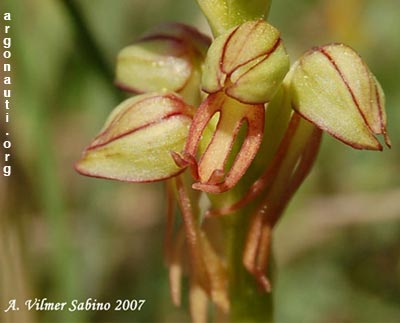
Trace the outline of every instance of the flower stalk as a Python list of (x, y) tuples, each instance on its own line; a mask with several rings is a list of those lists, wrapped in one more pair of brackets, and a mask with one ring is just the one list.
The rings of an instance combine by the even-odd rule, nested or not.
[(222, 0), (218, 1), (212, 0), (197, 0), (197, 2), (208, 21), (215, 37), (223, 33), (227, 30), (233, 27), (249, 21), (267, 17), (271, 4), (271, 0)]

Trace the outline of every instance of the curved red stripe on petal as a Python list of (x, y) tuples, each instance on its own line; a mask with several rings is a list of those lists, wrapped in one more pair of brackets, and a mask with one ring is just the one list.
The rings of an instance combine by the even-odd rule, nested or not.
[(233, 165), (227, 174), (225, 180), (223, 184), (225, 190), (232, 188), (239, 181), (246, 171), (250, 165), (259, 149), (262, 139), (264, 127), (264, 119), (265, 110), (263, 105), (259, 105), (248, 111), (249, 112), (246, 117), (246, 120), (248, 124), (248, 131), (245, 139), (240, 151), (236, 157)]
[(194, 116), (191, 126), (189, 130), (189, 135), (185, 147), (184, 151), (194, 157), (197, 149), (202, 135), (211, 118), (219, 111), (225, 100), (225, 97), (220, 92), (209, 96), (200, 106)]
[(210, 210), (207, 214), (209, 216), (213, 216), (226, 215), (234, 212), (245, 206), (251, 202), (263, 192), (265, 192), (271, 184), (273, 182), (274, 176), (278, 171), (281, 163), (286, 154), (294, 135), (295, 135), (300, 121), (300, 116), (296, 113), (294, 113), (291, 118), (291, 119), (284, 136), (274, 157), (271, 163), (266, 169), (262, 175), (253, 183), (247, 192), (243, 197), (233, 204), (219, 209), (214, 209)]
[(229, 115), (229, 111), (227, 111), (227, 107), (222, 107), (218, 124), (211, 140), (205, 151), (201, 157), (199, 163), (199, 169), (200, 181), (210, 183), (213, 173), (217, 170), (224, 173), (224, 169), (231, 150), (240, 128), (243, 122), (243, 118), (239, 115), (239, 117), (232, 120)]
[[(210, 193), (222, 193), (234, 187), (243, 176), (253, 160), (258, 150), (262, 140), (264, 125), (264, 118), (265, 110), (263, 105), (258, 105), (249, 107), (245, 110), (242, 119), (236, 121), (234, 125), (235, 130), (232, 134), (229, 142), (230, 146), (228, 150), (223, 151), (223, 163), (224, 165), (230, 152), (238, 131), (242, 122), (246, 121), (248, 125), (246, 136), (239, 152), (236, 156), (232, 166), (225, 175), (225, 179), (222, 180), (221, 168), (217, 168), (213, 170), (209, 170), (211, 173), (210, 177), (204, 182), (197, 183), (193, 184), (193, 188)], [(211, 159), (215, 156), (211, 154), (207, 157)], [(218, 175), (218, 182), (216, 179), (215, 175)]]

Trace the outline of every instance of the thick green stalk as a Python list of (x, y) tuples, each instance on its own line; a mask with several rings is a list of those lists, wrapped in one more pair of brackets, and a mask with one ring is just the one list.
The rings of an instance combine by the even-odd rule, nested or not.
[[(250, 218), (257, 204), (253, 203), (244, 208), (227, 216), (223, 216), (221, 220), (225, 229), (226, 239), (225, 253), (228, 266), (229, 294), (230, 304), (230, 322), (273, 322), (273, 293), (267, 294), (258, 284), (255, 277), (250, 274), (244, 266), (243, 261), (246, 239), (248, 233)], [(212, 202), (213, 207), (218, 208), (228, 205), (237, 200), (245, 193), (249, 185), (248, 181), (243, 181), (232, 190), (222, 194), (214, 195), (209, 195)], [(272, 265), (268, 269), (268, 276), (272, 284)]]
[[(273, 321), (273, 293), (268, 294), (261, 290), (254, 277), (245, 268), (243, 262), (243, 256), (251, 217), (259, 203), (258, 198), (249, 205), (229, 215), (225, 216), (221, 219), (224, 225), (226, 232), (226, 256), (228, 262), (231, 310), (230, 316), (231, 322), (269, 322)], [(263, 152), (257, 156), (253, 162), (247, 173), (233, 189), (225, 193), (214, 195), (209, 195), (213, 208), (219, 209), (228, 206), (241, 199), (255, 180), (260, 176), (260, 172), (265, 166), (271, 162), (286, 129), (290, 116), (291, 109), (284, 94), (284, 88), (281, 88), (272, 102), (270, 103), (266, 112), (265, 134), (265, 138), (259, 150)], [(274, 288), (273, 279), (273, 255), (270, 253), (270, 258), (268, 272), (268, 276)], [(232, 157), (236, 155), (235, 151), (241, 147), (237, 143), (233, 148), (233, 152)], [(243, 137), (245, 131), (241, 131), (238, 137)]]
[(231, 309), (230, 318), (231, 322), (271, 322), (273, 319), (273, 298), (271, 293), (267, 294), (256, 282), (255, 278), (246, 270), (243, 264), (243, 252), (250, 215), (247, 208), (230, 216), (226, 220), (226, 227), (228, 236), (227, 257), (229, 260), (229, 267), (230, 295)]
[(271, 0), (196, 0), (204, 14), (207, 18), (214, 35), (217, 36), (229, 29), (244, 22), (266, 17), (269, 11)]

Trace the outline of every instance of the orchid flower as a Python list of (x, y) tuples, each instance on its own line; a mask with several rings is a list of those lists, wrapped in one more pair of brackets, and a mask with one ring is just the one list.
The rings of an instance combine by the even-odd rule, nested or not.
[[(194, 322), (207, 321), (207, 303), (209, 298), (224, 315), (230, 315), (237, 320), (260, 320), (267, 314), (272, 282), (268, 274), (273, 230), (291, 199), (311, 170), (317, 156), (323, 131), (356, 149), (383, 150), (377, 135), (382, 135), (388, 148), (390, 143), (386, 128), (385, 102), (382, 87), (358, 54), (347, 45), (331, 44), (309, 50), (291, 66), (279, 31), (263, 19), (270, 8), (270, 0), (233, 0), (197, 0), (214, 33), (213, 41), (192, 27), (175, 23), (159, 26), (144, 34), (137, 42), (122, 49), (117, 58), (116, 85), (136, 95), (124, 101), (112, 111), (101, 131), (84, 151), (74, 168), (83, 175), (129, 182), (166, 181), (168, 201), (167, 209), (166, 256), (169, 273), (172, 301), (178, 306), (181, 302), (181, 282), (185, 265), (184, 251), (188, 251), (190, 313)], [(181, 227), (174, 227), (175, 204), (179, 206), (183, 221)], [(250, 315), (245, 306), (261, 293), (261, 300)], [(210, 207), (204, 211), (202, 197), (208, 197)]]

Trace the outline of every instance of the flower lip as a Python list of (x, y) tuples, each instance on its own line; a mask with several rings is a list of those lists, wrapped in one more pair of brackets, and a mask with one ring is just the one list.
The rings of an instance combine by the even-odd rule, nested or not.
[[(173, 153), (173, 157), (176, 164), (180, 167), (189, 167), (196, 182), (192, 187), (199, 190), (209, 193), (221, 193), (230, 189), (235, 186), (244, 174), (254, 158), (261, 143), (264, 126), (264, 104), (254, 105), (244, 104), (227, 96), (222, 91), (211, 95), (204, 101), (195, 114), (189, 131), (189, 135), (184, 149), (181, 154)], [(213, 116), (219, 112), (219, 119), (214, 132), (209, 143), (197, 162), (195, 158), (198, 148), (200, 140), (206, 127)], [(247, 131), (242, 144), (229, 170), (225, 171), (225, 167), (241, 126), (245, 123), (247, 124)]]

